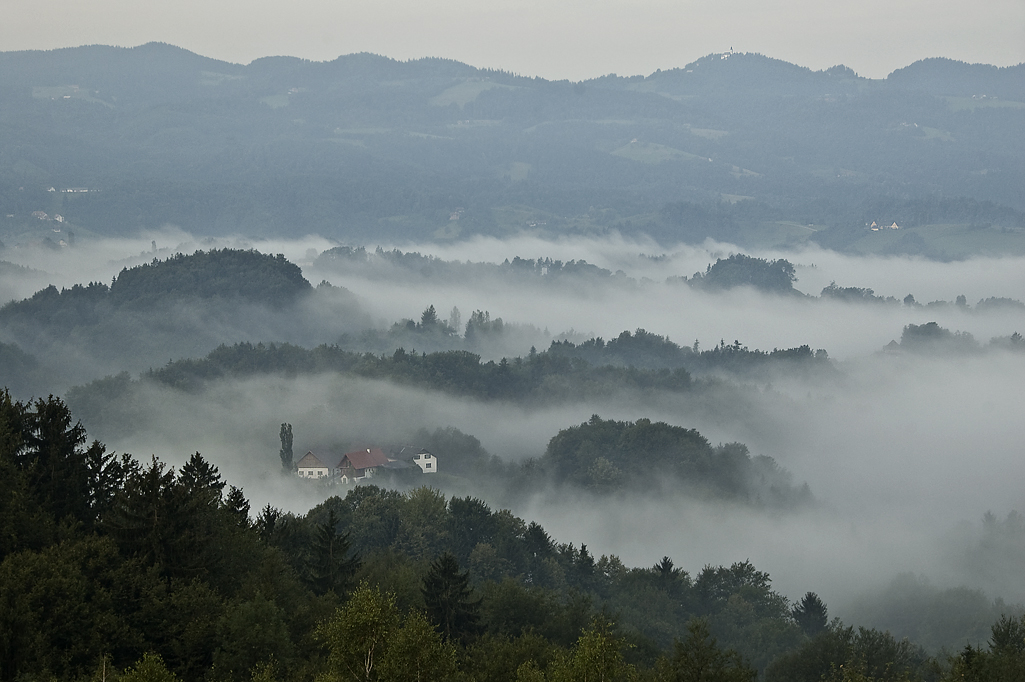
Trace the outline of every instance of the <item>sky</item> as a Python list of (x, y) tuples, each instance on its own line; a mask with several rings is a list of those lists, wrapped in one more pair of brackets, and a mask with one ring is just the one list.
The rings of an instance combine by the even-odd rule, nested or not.
[(50, 49), (90, 44), (133, 46), (153, 41), (167, 42), (213, 58), (242, 63), (264, 56), (285, 55), (323, 61), (354, 52), (370, 52), (398, 59), (438, 57), (550, 79), (581, 80), (610, 73), (632, 75), (683, 66), (706, 54), (730, 51), (760, 53), (817, 70), (843, 63), (865, 77), (879, 78), (922, 58), (941, 57), (1006, 66), (1025, 62), (1025, 0), (865, 0), (841, 2), (816, 0), (494, 0), (483, 2), (464, 0), (182, 0), (172, 3), (141, 3), (136, 0), (47, 0), (0, 0), (0, 50)]

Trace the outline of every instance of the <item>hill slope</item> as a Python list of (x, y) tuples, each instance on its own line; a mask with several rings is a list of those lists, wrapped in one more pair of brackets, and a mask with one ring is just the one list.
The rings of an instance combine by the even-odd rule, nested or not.
[(317, 232), (346, 239), (393, 238), (444, 239), (475, 234), (503, 234), (528, 228), (556, 233), (604, 231), (645, 232), (667, 243), (710, 236), (742, 243), (793, 243), (823, 233), (927, 215), (930, 222), (1023, 229), (1025, 169), (1025, 107), (1020, 66), (1004, 69), (940, 60), (921, 61), (880, 80), (863, 79), (842, 66), (817, 72), (757, 54), (712, 54), (682, 68), (627, 78), (609, 76), (580, 83), (544, 81), (437, 59), (401, 62), (365, 53), (320, 63), (274, 56), (241, 65), (211, 60), (169, 45), (150, 44), (131, 49), (94, 46), (45, 52), (0, 52), (0, 202), (9, 207), (0, 225), (4, 241), (32, 241), (59, 214), (67, 227), (108, 234), (173, 223), (199, 233), (283, 234)]

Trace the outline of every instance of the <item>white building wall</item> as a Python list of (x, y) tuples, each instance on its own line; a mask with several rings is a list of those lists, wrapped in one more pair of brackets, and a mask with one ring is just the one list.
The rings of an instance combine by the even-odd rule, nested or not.
[(417, 453), (413, 458), (413, 462), (418, 465), (424, 474), (437, 473), (437, 459), (432, 453)]

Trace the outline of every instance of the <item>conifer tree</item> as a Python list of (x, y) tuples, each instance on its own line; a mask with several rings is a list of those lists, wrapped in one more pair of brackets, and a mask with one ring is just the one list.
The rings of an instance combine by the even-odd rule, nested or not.
[(826, 629), (828, 621), (827, 607), (814, 592), (808, 592), (792, 610), (792, 615), (794, 619), (809, 638), (814, 636)]
[(350, 548), (349, 533), (340, 534), (337, 529), (338, 519), (335, 510), (331, 509), (326, 523), (318, 525), (307, 564), (308, 582), (315, 593), (324, 594), (333, 589), (338, 596), (344, 596), (348, 591), (351, 582), (362, 561), (358, 555), (348, 556)]
[(428, 616), (438, 629), (446, 641), (458, 640), (467, 643), (477, 635), (481, 599), (472, 599), (472, 591), (469, 586), (469, 571), (460, 574), (458, 561), (453, 554), (446, 552), (433, 562), (429, 571), (423, 580), (422, 593), (426, 606)]

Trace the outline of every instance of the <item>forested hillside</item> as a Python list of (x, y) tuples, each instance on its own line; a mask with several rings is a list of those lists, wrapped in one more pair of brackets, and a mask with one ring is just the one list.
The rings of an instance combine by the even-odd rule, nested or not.
[(110, 284), (92, 282), (58, 290), (53, 284), (24, 300), (10, 302), (0, 308), (0, 340), (11, 350), (0, 356), (0, 368), (11, 374), (17, 388), (24, 386), (31, 392), (53, 391), (109, 373), (142, 371), (170, 357), (204, 354), (224, 342), (268, 334), (297, 341), (321, 340), (366, 327), (370, 319), (346, 290), (326, 285), (314, 290), (299, 268), (280, 255), (264, 255), (251, 250), (216, 249), (183, 254), (122, 270)]
[(628, 568), (615, 556), (594, 556), (586, 547), (550, 537), (543, 528), (471, 497), (449, 498), (425, 486), (402, 493), (362, 485), (299, 516), (268, 506), (259, 512), (198, 452), (177, 469), (155, 459), (144, 463), (111, 453), (88, 437), (59, 398), (20, 403), (4, 392), (0, 397), (0, 679), (154, 679), (277, 680), (350, 679), (583, 680), (753, 679), (761, 672), (767, 680), (852, 680), (844, 668), (882, 680), (1014, 679), (1025, 671), (1025, 621), (1003, 616), (993, 626), (989, 645), (932, 660), (913, 644), (882, 632), (829, 621), (827, 606), (811, 591), (794, 604), (773, 590), (770, 577), (747, 562), (707, 567), (692, 577), (666, 556), (650, 568)]

